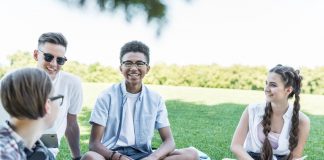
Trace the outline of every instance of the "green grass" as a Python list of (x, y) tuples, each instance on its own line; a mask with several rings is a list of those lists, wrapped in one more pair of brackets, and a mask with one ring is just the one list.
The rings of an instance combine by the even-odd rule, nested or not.
[[(159, 92), (166, 100), (172, 132), (178, 148), (193, 146), (208, 154), (213, 159), (218, 160), (226, 157), (230, 157), (234, 158), (229, 149), (230, 144), (233, 133), (241, 115), (244, 109), (248, 103), (259, 102), (263, 101), (263, 92), (257, 91), (218, 89), (183, 87), (161, 86), (149, 86), (153, 89)], [(324, 129), (321, 124), (324, 124), (324, 109), (320, 106), (324, 104), (324, 96), (314, 95), (302, 95), (302, 110), (311, 118), (311, 132), (304, 153), (308, 155), (308, 159), (320, 159), (323, 157), (324, 135)], [(89, 138), (89, 132), (90, 126), (88, 122), (92, 107), (96, 98), (100, 92), (108, 86), (107, 84), (102, 84), (84, 83), (84, 107), (79, 117), (79, 122), (81, 130), (81, 149), (84, 154), (87, 150), (87, 146)], [(62, 139), (60, 149), (61, 151), (56, 159), (62, 160), (69, 159), (70, 155), (65, 139)], [(158, 147), (161, 141), (157, 133), (153, 139), (153, 147)]]

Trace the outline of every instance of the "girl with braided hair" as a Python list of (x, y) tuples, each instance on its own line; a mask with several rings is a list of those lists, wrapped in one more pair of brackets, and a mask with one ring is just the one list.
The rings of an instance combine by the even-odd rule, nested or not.
[[(302, 77), (299, 75), (299, 71), (287, 66), (277, 65), (269, 71), (264, 89), (266, 102), (259, 104), (250, 104), (245, 110), (242, 115), (239, 123), (233, 136), (231, 147), (231, 151), (235, 154), (238, 159), (250, 160), (254, 159), (261, 160), (301, 160), (303, 151), (310, 129), (310, 120), (304, 113), (300, 112), (300, 97)], [(294, 101), (292, 105), (287, 100), (294, 97)]]

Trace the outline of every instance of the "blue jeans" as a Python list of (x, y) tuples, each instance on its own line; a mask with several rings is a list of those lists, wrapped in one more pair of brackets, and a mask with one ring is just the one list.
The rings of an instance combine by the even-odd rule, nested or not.
[[(261, 160), (261, 154), (260, 153), (250, 152), (246, 152), (255, 160)], [(277, 159), (278, 160), (288, 160), (288, 155), (274, 155)]]
[(132, 158), (132, 159), (137, 160), (144, 158), (150, 155), (153, 152), (148, 152), (140, 148), (138, 148), (134, 146), (128, 146), (126, 147), (118, 147), (114, 149), (111, 150), (116, 151), (117, 151), (122, 154)]

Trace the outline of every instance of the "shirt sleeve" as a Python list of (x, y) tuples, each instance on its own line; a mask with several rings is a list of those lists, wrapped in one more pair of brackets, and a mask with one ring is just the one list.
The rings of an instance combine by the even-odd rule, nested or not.
[(91, 114), (89, 122), (91, 123), (95, 123), (105, 127), (108, 119), (110, 103), (109, 103), (110, 101), (109, 96), (106, 96), (102, 95), (96, 100), (95, 105)]
[(169, 124), (167, 109), (164, 101), (161, 97), (160, 99), (158, 109), (157, 117), (156, 120), (155, 125), (155, 129), (159, 129), (165, 127), (170, 126), (170, 122)]
[(18, 156), (19, 158), (19, 153), (15, 153), (15, 152), (8, 153), (7, 151), (1, 150), (0, 153), (0, 159), (3, 160), (16, 160), (17, 158)]
[(68, 111), (69, 114), (78, 114), (81, 110), (82, 109), (83, 95), (82, 85), (80, 79), (76, 78), (72, 84), (71, 82), (71, 91), (69, 96), (71, 97), (70, 100), (70, 105)]
[(15, 144), (15, 140), (8, 140), (5, 138), (3, 138), (1, 142), (0, 140), (0, 159), (3, 160), (10, 160), (25, 159), (21, 153), (18, 151), (21, 151), (21, 149), (16, 147), (18, 146)]

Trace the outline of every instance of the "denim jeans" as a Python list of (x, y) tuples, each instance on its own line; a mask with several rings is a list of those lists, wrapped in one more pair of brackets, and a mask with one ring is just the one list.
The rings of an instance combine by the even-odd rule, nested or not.
[[(247, 153), (255, 160), (261, 160), (261, 154), (260, 153), (248, 152)], [(274, 155), (277, 159), (278, 160), (287, 160), (288, 158), (288, 156), (286, 155)]]
[(113, 149), (113, 151), (117, 151), (122, 154), (132, 158), (132, 159), (137, 160), (144, 158), (150, 155), (153, 152), (148, 152), (142, 149), (138, 148), (134, 146), (129, 146), (125, 147), (120, 147)]

